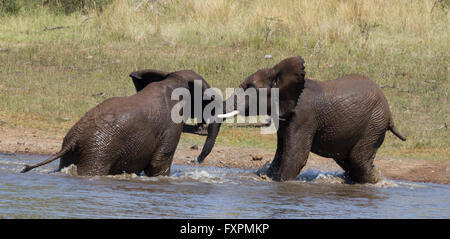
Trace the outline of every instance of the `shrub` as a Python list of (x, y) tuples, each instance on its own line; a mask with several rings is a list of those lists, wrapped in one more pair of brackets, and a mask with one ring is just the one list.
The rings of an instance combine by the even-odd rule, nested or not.
[(22, 9), (26, 10), (30, 10), (42, 6), (50, 8), (53, 12), (57, 13), (61, 13), (68, 14), (78, 11), (86, 11), (91, 9), (102, 10), (107, 5), (115, 0), (0, 0), (0, 14), (15, 14), (19, 13)]
[(0, 3), (0, 15), (3, 14), (16, 14), (20, 11), (21, 7), (21, 6), (18, 0), (1, 0)]
[(69, 14), (78, 11), (86, 11), (90, 9), (102, 10), (104, 6), (108, 5), (109, 4), (115, 0), (45, 0), (43, 4), (47, 5), (53, 10), (57, 12), (60, 11), (66, 14)]

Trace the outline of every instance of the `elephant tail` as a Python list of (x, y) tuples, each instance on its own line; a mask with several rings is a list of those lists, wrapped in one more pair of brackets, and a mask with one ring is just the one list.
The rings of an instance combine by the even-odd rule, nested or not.
[(403, 141), (406, 141), (406, 138), (399, 132), (398, 131), (395, 127), (391, 119), (391, 123), (388, 129), (389, 130), (396, 136)]
[(27, 172), (34, 168), (39, 167), (43, 165), (47, 164), (63, 156), (70, 151), (71, 151), (71, 147), (68, 145), (67, 145), (64, 147), (57, 153), (48, 159), (44, 161), (37, 164), (31, 166), (29, 165), (25, 165), (25, 168), (20, 172), (23, 173)]

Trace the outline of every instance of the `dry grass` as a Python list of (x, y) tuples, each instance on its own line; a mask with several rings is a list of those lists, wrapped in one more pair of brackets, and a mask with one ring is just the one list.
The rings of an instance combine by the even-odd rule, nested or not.
[[(193, 0), (151, 1), (117, 0), (101, 11), (91, 11), (84, 15), (78, 11), (69, 15), (55, 14), (43, 7), (0, 18), (0, 123), (0, 127), (39, 128), (62, 135), (89, 109), (104, 100), (100, 93), (107, 97), (133, 94), (133, 86), (127, 76), (134, 69), (149, 68), (167, 70), (192, 69), (204, 76), (212, 86), (220, 88), (235, 87), (247, 76), (260, 68), (274, 65), (283, 58), (294, 55), (302, 55), (306, 62), (307, 77), (320, 80), (329, 80), (347, 73), (357, 72), (369, 76), (381, 86), (390, 104), (397, 127), (408, 138), (408, 142), (402, 142), (389, 135), (379, 153), (400, 156), (449, 159), (450, 137), (448, 68), (449, 64), (449, 43), (448, 5), (437, 4), (435, 0), (414, 1), (402, 0), (337, 1), (333, 0), (307, 1), (282, 0), (278, 1), (220, 0), (198, 1)], [(275, 148), (275, 135), (259, 137), (259, 130), (224, 127), (218, 140), (219, 144)], [(183, 136), (184, 143), (201, 143), (204, 138), (193, 136)], [(55, 26), (65, 26), (61, 30), (42, 31)], [(273, 60), (264, 60), (264, 54), (274, 55)]]

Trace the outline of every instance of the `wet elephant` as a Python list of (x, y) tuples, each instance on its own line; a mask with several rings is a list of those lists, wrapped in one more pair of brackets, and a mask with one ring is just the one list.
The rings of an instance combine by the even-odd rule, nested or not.
[[(194, 126), (186, 125), (182, 122), (173, 122), (170, 110), (180, 101), (171, 99), (172, 92), (176, 89), (187, 89), (193, 96), (195, 86), (199, 81), (202, 95), (210, 86), (199, 74), (189, 70), (184, 70), (170, 73), (156, 70), (141, 70), (130, 74), (136, 89), (137, 93), (131, 96), (109, 98), (86, 113), (68, 132), (63, 141), (61, 150), (50, 158), (41, 163), (31, 166), (27, 165), (22, 172), (26, 172), (36, 167), (43, 165), (60, 158), (59, 170), (72, 164), (76, 165), (78, 175), (102, 175), (128, 173), (140, 174), (143, 170), (147, 176), (168, 175), (175, 151), (182, 132), (196, 133), (204, 121)], [(216, 135), (209, 134), (202, 152), (207, 155), (213, 146), (210, 142), (214, 142)], [(219, 132), (213, 128), (220, 126), (212, 123), (208, 125), (208, 132)], [(208, 104), (208, 100), (204, 101), (202, 96), (202, 105)]]
[[(246, 90), (252, 88), (257, 90), (267, 89), (267, 102), (271, 102), (271, 89), (277, 88), (279, 93), (279, 112), (272, 114), (271, 104), (267, 104), (266, 112), (279, 120), (277, 135), (277, 150), (268, 172), (269, 176), (275, 180), (284, 181), (294, 179), (305, 165), (310, 151), (324, 157), (333, 158), (338, 165), (343, 168), (352, 181), (360, 183), (375, 183), (382, 177), (374, 167), (373, 162), (378, 148), (382, 145), (386, 131), (390, 131), (402, 140), (406, 140), (395, 128), (393, 118), (386, 99), (377, 85), (367, 77), (357, 74), (346, 75), (334, 80), (322, 82), (305, 78), (304, 60), (300, 57), (290, 57), (282, 61), (273, 67), (259, 70), (242, 82), (238, 88)], [(237, 114), (246, 115), (251, 115), (248, 98), (239, 108), (237, 104), (237, 92), (227, 99), (225, 111), (221, 117), (231, 117)], [(199, 157), (199, 162), (203, 161), (206, 156)], [(219, 130), (219, 126), (214, 129)]]

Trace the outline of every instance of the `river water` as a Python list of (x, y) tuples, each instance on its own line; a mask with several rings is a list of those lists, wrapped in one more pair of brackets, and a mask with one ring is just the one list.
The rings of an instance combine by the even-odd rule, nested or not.
[(300, 174), (295, 181), (280, 183), (261, 178), (255, 174), (255, 170), (229, 169), (210, 167), (173, 165), (170, 177), (150, 177), (126, 174), (114, 176), (88, 177), (75, 176), (73, 167), (66, 168), (61, 172), (52, 172), (58, 167), (58, 160), (24, 174), (19, 173), (25, 164), (34, 164), (47, 158), (41, 156), (0, 154), (0, 218), (446, 218), (450, 218), (450, 185), (387, 180), (374, 185), (346, 184), (342, 173), (308, 170)]

